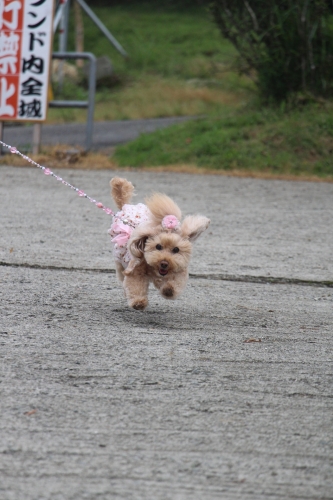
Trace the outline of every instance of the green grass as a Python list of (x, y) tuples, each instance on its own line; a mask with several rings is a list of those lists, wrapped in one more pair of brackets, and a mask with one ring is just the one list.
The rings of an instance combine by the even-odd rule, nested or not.
[[(310, 103), (293, 110), (262, 108), (257, 100), (255, 87), (251, 79), (237, 72), (237, 53), (230, 43), (224, 40), (204, 9), (196, 7), (179, 12), (164, 7), (161, 1), (161, 7), (150, 7), (145, 4), (92, 8), (130, 55), (127, 61), (115, 50), (92, 22), (84, 14), (85, 32), (85, 50), (93, 52), (96, 56), (109, 55), (115, 68), (115, 85), (99, 89), (96, 98), (95, 120), (108, 120), (190, 115), (202, 115), (204, 118), (142, 136), (134, 142), (118, 147), (113, 158), (120, 166), (143, 167), (186, 165), (217, 171), (258, 173), (273, 175), (314, 176), (333, 178), (333, 103)], [(49, 122), (84, 121), (86, 117), (85, 110), (54, 110), (49, 112)], [(83, 87), (66, 83), (64, 89), (65, 98), (86, 99), (86, 91)], [(68, 50), (74, 50), (74, 27), (71, 13)]]
[[(97, 89), (95, 119), (100, 120), (129, 119), (168, 116), (194, 115), (210, 113), (215, 110), (246, 101), (253, 92), (253, 83), (249, 78), (239, 75), (233, 67), (237, 53), (230, 43), (222, 39), (218, 31), (204, 8), (194, 8), (181, 12), (165, 8), (150, 7), (144, 4), (139, 7), (135, 5), (104, 7), (93, 7), (94, 11), (129, 54), (129, 59), (124, 59), (114, 48), (88, 17), (84, 13), (85, 38), (84, 50), (93, 52), (97, 56), (107, 55), (112, 61), (115, 73), (114, 86)], [(73, 109), (62, 110), (52, 109), (49, 113), (48, 122), (85, 121), (85, 111)], [(63, 98), (86, 99), (88, 90), (65, 81), (63, 94), (55, 96)], [(68, 49), (74, 51), (74, 36), (73, 13), (71, 10)], [(58, 42), (56, 38), (54, 46), (57, 50)]]
[[(129, 54), (129, 60), (124, 59), (114, 48), (88, 17), (84, 13), (85, 35), (85, 50), (91, 50), (96, 56), (107, 55), (112, 59), (117, 74), (125, 78), (142, 76), (150, 73), (168, 78), (179, 77), (184, 79), (195, 78), (212, 78), (211, 70), (214, 64), (233, 62), (235, 50), (229, 42), (222, 40), (218, 30), (210, 19), (205, 9), (194, 8), (181, 13), (172, 10), (152, 8), (142, 3), (141, 7), (135, 6), (93, 7), (94, 11)], [(74, 33), (73, 18), (71, 14), (71, 24), (69, 32), (69, 49), (74, 48)]]
[(121, 166), (143, 167), (167, 165), (190, 165), (213, 170), (258, 172), (279, 175), (333, 177), (333, 105), (327, 104), (322, 106), (308, 105), (302, 109), (285, 112), (272, 109), (258, 110), (245, 108), (241, 110), (226, 113), (222, 116), (216, 116), (188, 122), (149, 134), (143, 135), (131, 143), (118, 147), (114, 157), (115, 161)]

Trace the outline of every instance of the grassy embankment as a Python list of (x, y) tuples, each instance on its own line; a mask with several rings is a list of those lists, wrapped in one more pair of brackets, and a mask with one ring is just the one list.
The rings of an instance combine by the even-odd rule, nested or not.
[[(134, 142), (118, 147), (110, 163), (97, 161), (96, 167), (110, 166), (151, 168), (155, 167), (186, 171), (197, 171), (273, 177), (294, 176), (301, 178), (321, 178), (333, 181), (333, 102), (308, 103), (290, 111), (260, 107), (253, 83), (249, 77), (239, 75), (236, 68), (237, 55), (233, 47), (222, 38), (204, 10), (198, 8), (181, 12), (141, 6), (94, 8), (94, 10), (131, 56), (127, 61), (118, 54), (90, 20), (85, 17), (85, 50), (94, 52), (97, 56), (107, 54), (112, 60), (116, 71), (113, 87), (99, 89), (97, 93), (95, 120), (112, 120), (191, 115), (202, 115), (206, 117), (143, 136)], [(56, 123), (86, 120), (84, 110), (50, 110), (48, 123)], [(86, 89), (67, 83), (64, 88), (66, 97), (85, 98)], [(71, 19), (69, 50), (73, 49), (73, 19)], [(85, 164), (92, 165), (90, 158)]]
[(284, 113), (278, 110), (256, 110), (248, 108), (222, 113), (218, 116), (211, 116), (200, 120), (179, 125), (142, 136), (133, 142), (118, 148), (115, 154), (115, 159), (121, 166), (152, 167), (172, 164), (176, 170), (191, 171), (194, 167), (202, 172), (227, 173), (235, 175), (248, 175), (261, 177), (298, 178), (333, 180), (333, 105), (309, 106), (303, 109)]
[[(248, 78), (239, 76), (231, 67), (236, 57), (236, 52), (230, 44), (223, 40), (204, 9), (195, 8), (181, 13), (168, 9), (150, 8), (143, 6), (132, 6), (95, 8), (93, 9), (129, 54), (128, 60), (124, 59), (112, 46), (93, 23), (84, 15), (85, 50), (91, 51), (97, 56), (107, 55), (113, 62), (115, 74), (113, 86), (98, 89), (96, 99), (95, 120), (115, 120), (209, 114), (220, 109), (233, 108), (247, 101), (249, 89), (253, 89), (253, 84)], [(49, 112), (49, 122), (85, 121), (85, 112), (81, 110), (69, 109), (56, 110), (52, 108)], [(64, 90), (67, 97), (86, 98), (86, 91), (81, 87), (68, 83)], [(74, 40), (73, 17), (71, 12), (68, 50), (74, 49)]]

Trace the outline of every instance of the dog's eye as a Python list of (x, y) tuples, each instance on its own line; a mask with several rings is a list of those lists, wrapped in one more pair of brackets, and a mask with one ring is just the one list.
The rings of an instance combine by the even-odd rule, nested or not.
[(178, 253), (179, 252), (179, 248), (178, 247), (174, 247), (176, 248), (173, 248), (172, 252), (174, 253)]
[(162, 246), (159, 244), (157, 244), (156, 247), (157, 250), (162, 250)]

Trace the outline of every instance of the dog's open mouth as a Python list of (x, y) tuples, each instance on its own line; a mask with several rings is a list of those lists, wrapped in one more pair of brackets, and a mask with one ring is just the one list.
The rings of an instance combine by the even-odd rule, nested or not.
[(159, 270), (159, 274), (163, 276), (167, 275), (168, 274), (168, 270), (166, 269), (164, 269), (160, 268)]

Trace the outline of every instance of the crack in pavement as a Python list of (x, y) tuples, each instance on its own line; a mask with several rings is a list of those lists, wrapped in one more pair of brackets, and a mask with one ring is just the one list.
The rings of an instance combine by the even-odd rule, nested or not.
[[(312, 280), (305, 280), (294, 278), (259, 276), (243, 275), (221, 274), (199, 274), (189, 273), (189, 277), (195, 279), (204, 279), (214, 281), (226, 281), (247, 283), (268, 284), (281, 284), (305, 286), (333, 288), (333, 281), (326, 280), (322, 281)], [(79, 267), (74, 267), (43, 265), (24, 263), (12, 263), (0, 261), (0, 266), (7, 267), (38, 269), (56, 271), (84, 272), (103, 273), (115, 274), (115, 270), (111, 269), (99, 268), (99, 269)]]

